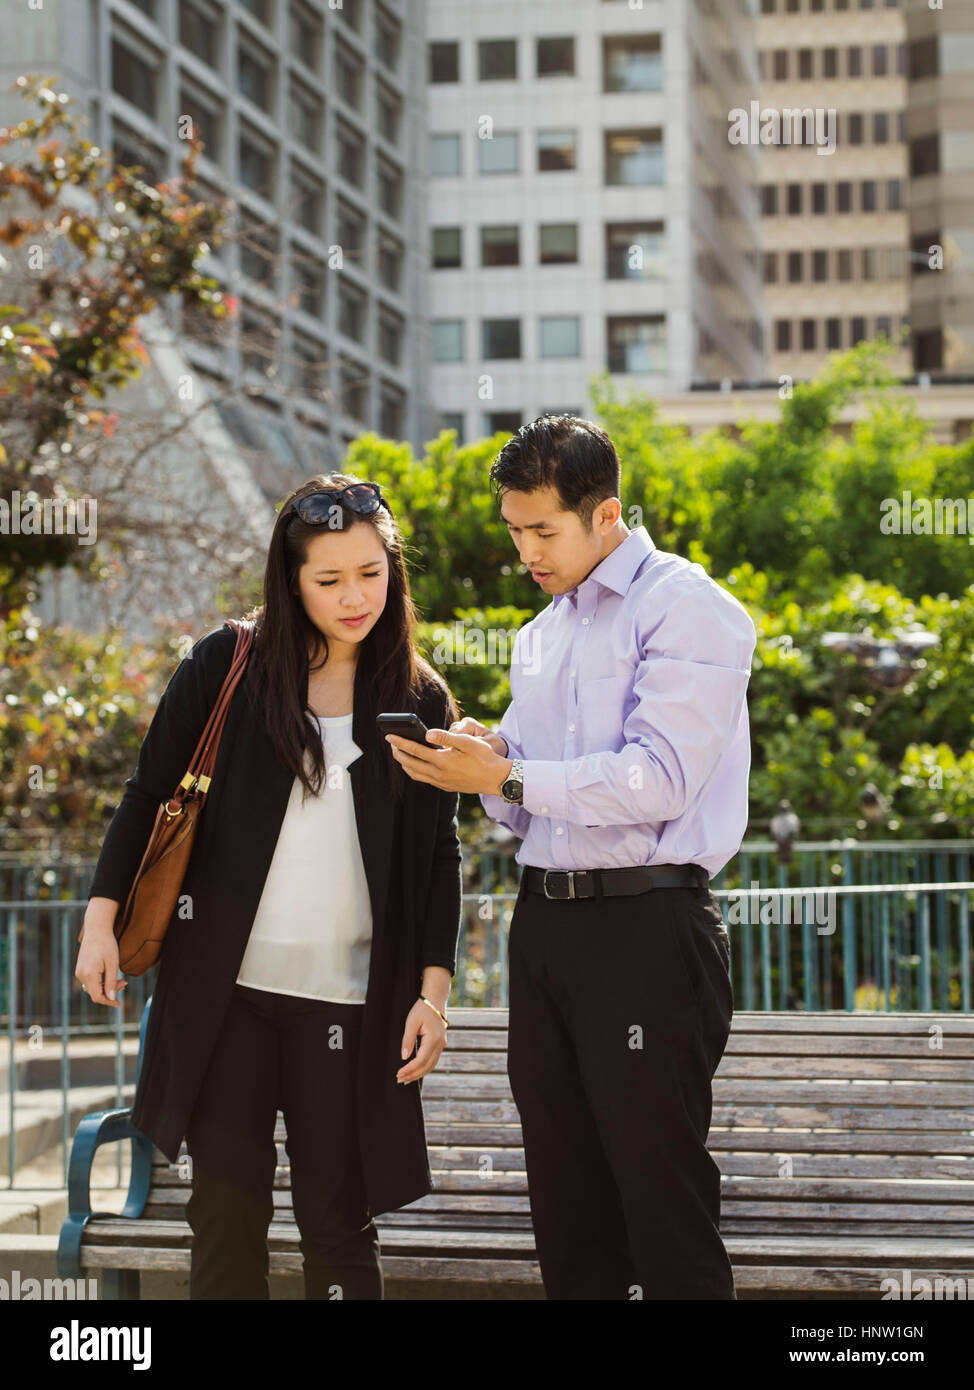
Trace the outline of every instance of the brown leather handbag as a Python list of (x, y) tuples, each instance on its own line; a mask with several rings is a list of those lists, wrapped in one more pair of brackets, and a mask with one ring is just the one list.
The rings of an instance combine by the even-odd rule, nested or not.
[(192, 848), (197, 825), (210, 785), (222, 733), (226, 722), (231, 698), (244, 672), (254, 636), (254, 623), (227, 619), (226, 625), (236, 632), (236, 646), (229, 670), (199, 741), (189, 767), (170, 798), (159, 806), (147, 847), (125, 903), (117, 913), (113, 929), (119, 948), (119, 968), (127, 975), (140, 976), (157, 962), (169, 924), (175, 911)]

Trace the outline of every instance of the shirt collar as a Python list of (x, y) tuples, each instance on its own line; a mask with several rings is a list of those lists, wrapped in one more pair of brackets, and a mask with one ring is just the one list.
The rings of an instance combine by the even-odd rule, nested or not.
[(645, 559), (656, 547), (645, 526), (638, 526), (608, 555), (599, 563), (581, 583), (570, 590), (553, 596), (553, 607), (557, 609), (560, 599), (569, 598), (575, 606), (578, 593), (593, 582), (610, 589), (621, 596), (627, 592), (638, 569)]

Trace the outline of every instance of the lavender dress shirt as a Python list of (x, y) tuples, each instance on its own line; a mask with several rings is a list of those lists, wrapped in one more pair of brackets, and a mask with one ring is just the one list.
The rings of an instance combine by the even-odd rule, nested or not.
[(757, 633), (745, 607), (694, 562), (656, 547), (644, 525), (630, 533), (576, 588), (553, 597), (552, 603), (518, 632), (512, 653), (510, 675), (512, 700), (499, 726), (511, 756), (523, 759), (523, 805), (509, 805), (501, 796), (481, 795), (486, 814), (522, 838), (516, 862), (543, 868), (574, 869), (696, 862), (713, 877), (738, 850), (747, 824), (750, 746), (746, 691)]

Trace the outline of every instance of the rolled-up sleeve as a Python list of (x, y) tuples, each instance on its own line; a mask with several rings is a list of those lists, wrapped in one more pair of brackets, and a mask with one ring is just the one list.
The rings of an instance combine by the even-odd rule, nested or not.
[(731, 596), (700, 585), (688, 584), (681, 589), (642, 646), (633, 686), (636, 704), (623, 722), (624, 747), (618, 751), (593, 752), (567, 761), (524, 760), (524, 809), (588, 827), (667, 821), (682, 816), (701, 791), (736, 732), (746, 694), (756, 637), (754, 625), (743, 605)]
[(173, 673), (161, 697), (140, 748), (136, 770), (126, 781), (124, 793), (108, 826), (89, 888), (88, 897), (104, 897), (125, 903), (147, 846), (160, 803), (170, 796), (188, 768), (229, 667), (236, 639), (232, 630), (224, 627), (199, 639)]
[[(480, 799), (486, 813), (492, 820), (509, 828), (514, 834), (523, 839), (530, 825), (531, 819), (530, 812), (522, 805), (507, 802), (503, 796), (485, 794), (481, 794)], [(509, 758), (523, 758), (521, 739), (514, 705), (512, 701), (505, 712), (497, 731), (506, 740)]]

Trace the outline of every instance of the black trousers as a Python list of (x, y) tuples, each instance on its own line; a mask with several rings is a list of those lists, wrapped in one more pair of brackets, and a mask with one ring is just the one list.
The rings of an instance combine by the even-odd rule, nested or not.
[(708, 887), (656, 888), (641, 895), (556, 901), (526, 891), (523, 877), (508, 936), (509, 998), (508, 1072), (523, 1131), (531, 1211), (544, 1287), (548, 1299), (736, 1299), (731, 1266), (719, 1232), (720, 1171), (706, 1148), (712, 1109), (711, 1082), (729, 1036), (733, 1008), (728, 939), (717, 901)]
[(368, 1216), (356, 1130), (356, 1073), (364, 1005), (333, 1003), (239, 986), (235, 988), (187, 1128), (186, 1141), (192, 1161), (192, 1193), (187, 1204), (187, 1218), (194, 1233), (190, 1280), (190, 1299), (269, 1299), (267, 1230), (273, 1215), (273, 1181), (278, 1158), (274, 1134), (278, 1108), (285, 1117), (294, 1217), (300, 1233), (306, 1299), (382, 1299), (383, 1285), (377, 1229)]

